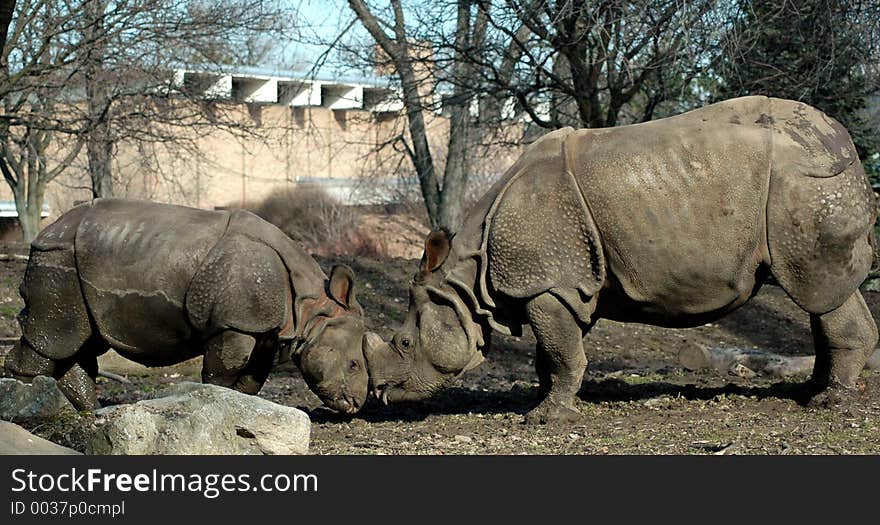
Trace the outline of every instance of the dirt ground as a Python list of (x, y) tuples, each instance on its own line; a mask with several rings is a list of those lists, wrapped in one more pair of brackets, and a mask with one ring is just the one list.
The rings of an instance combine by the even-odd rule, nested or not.
[[(800, 404), (797, 383), (776, 383), (764, 377), (744, 379), (715, 372), (688, 372), (677, 365), (678, 351), (689, 346), (759, 348), (790, 355), (812, 354), (808, 316), (795, 306), (777, 286), (766, 286), (750, 303), (720, 321), (694, 329), (668, 329), (600, 320), (586, 339), (589, 366), (577, 403), (584, 416), (581, 424), (533, 427), (522, 424), (523, 414), (535, 404), (537, 380), (533, 367), (534, 341), (530, 335), (519, 338), (495, 337), (485, 363), (458, 380), (433, 399), (416, 404), (384, 406), (372, 399), (355, 418), (344, 417), (324, 409), (294, 368), (275, 371), (260, 395), (276, 402), (308, 410), (313, 422), (311, 452), (320, 454), (880, 454), (880, 371), (864, 372), (856, 400), (843, 409), (806, 409)], [(358, 298), (368, 315), (368, 326), (386, 338), (405, 314), (407, 285), (418, 261), (409, 259), (320, 258), (325, 269), (338, 260), (351, 265), (359, 278)], [(18, 330), (14, 317), (22, 305), (16, 290), (24, 268), (24, 261), (0, 261), (0, 336), (16, 336)], [(172, 374), (165, 377), (131, 377), (131, 386), (99, 378), (99, 394), (103, 404), (127, 403), (148, 397), (162, 383), (198, 378)], [(36, 433), (75, 448), (81, 448), (74, 422), (29, 425)], [(865, 293), (875, 318), (880, 319), (880, 293)], [(0, 249), (4, 253), (26, 253), (22, 246), (10, 245)]]

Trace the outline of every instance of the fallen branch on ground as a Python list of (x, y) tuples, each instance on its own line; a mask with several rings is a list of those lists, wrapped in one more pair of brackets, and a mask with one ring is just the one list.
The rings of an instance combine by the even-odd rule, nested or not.
[[(812, 371), (816, 356), (788, 356), (772, 353), (757, 349), (727, 348), (703, 348), (694, 346), (685, 348), (680, 352), (678, 357), (680, 365), (689, 370), (713, 369), (723, 372), (745, 377), (757, 374), (767, 375), (782, 378), (809, 375)], [(880, 350), (875, 350), (865, 366), (869, 369), (875, 369), (880, 368)]]
[(124, 384), (133, 384), (130, 380), (123, 376), (114, 373), (103, 371), (99, 371), (98, 374), (99, 376), (103, 377), (120, 382)]

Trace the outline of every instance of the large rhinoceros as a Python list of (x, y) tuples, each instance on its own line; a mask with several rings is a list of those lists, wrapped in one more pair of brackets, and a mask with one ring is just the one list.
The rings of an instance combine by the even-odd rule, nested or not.
[(848, 133), (839, 123), (806, 104), (767, 97), (737, 98), (663, 120), (608, 129), (560, 129), (536, 141), (472, 210), (456, 236), (440, 230), (429, 235), (422, 263), (410, 289), (410, 310), (403, 327), (387, 345), (370, 339), (364, 349), (375, 395), (387, 401), (416, 400), (429, 396), (449, 380), (478, 364), (492, 329), (515, 334), (528, 322), (537, 338), (536, 366), (543, 400), (526, 418), (528, 423), (577, 418), (573, 395), (579, 390), (586, 364), (582, 339), (598, 318), (675, 327), (697, 326), (727, 314), (753, 297), (769, 272), (796, 303), (810, 315), (817, 357), (812, 379), (814, 402), (833, 400), (854, 384), (878, 338), (877, 327), (858, 289), (875, 260), (875, 199)]
[(26, 305), (19, 317), (23, 335), (6, 360), (6, 368), (15, 376), (26, 378), (44, 374), (58, 379), (61, 390), (81, 410), (97, 406), (94, 384), (98, 356), (112, 347), (128, 359), (153, 367), (173, 364), (204, 354), (202, 380), (248, 393), (258, 393), (275, 362), (293, 357), (309, 385), (329, 407), (352, 414), (366, 401), (368, 380), (362, 349), (364, 332), (363, 313), (355, 298), (353, 271), (343, 265), (334, 267), (329, 280), (309, 254), (274, 226), (247, 211), (209, 211), (141, 201), (100, 199), (75, 207), (42, 231), (31, 246), (30, 258), (20, 291)]

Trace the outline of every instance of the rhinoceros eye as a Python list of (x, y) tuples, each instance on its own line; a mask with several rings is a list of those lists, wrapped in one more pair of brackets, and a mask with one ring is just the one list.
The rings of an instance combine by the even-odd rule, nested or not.
[(406, 336), (402, 336), (400, 340), (401, 345), (405, 348), (409, 348), (411, 344), (410, 338)]

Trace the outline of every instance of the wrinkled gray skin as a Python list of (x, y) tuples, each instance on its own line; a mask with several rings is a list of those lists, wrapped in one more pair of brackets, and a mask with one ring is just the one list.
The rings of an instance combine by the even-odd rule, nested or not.
[(203, 381), (254, 394), (260, 390), (275, 362), (292, 358), (300, 368), (309, 386), (328, 406), (346, 413), (356, 412), (366, 400), (368, 380), (362, 349), (364, 332), (363, 313), (355, 298), (353, 271), (344, 266), (335, 266), (329, 279), (310, 256), (278, 229), (247, 211), (208, 211), (141, 201), (99, 199), (72, 209), (42, 231), (32, 244), (29, 262), (20, 291), (26, 305), (19, 316), (23, 336), (6, 359), (6, 369), (17, 377), (52, 376), (76, 407), (89, 410), (97, 406), (94, 381), (97, 371), (97, 357), (111, 347), (125, 357), (148, 366), (167, 366), (204, 354)]
[(729, 313), (754, 296), (767, 274), (772, 273), (791, 298), (810, 315), (817, 359), (810, 384), (813, 404), (833, 403), (853, 387), (878, 338), (877, 327), (858, 289), (874, 261), (875, 200), (848, 133), (837, 122), (805, 104), (762, 96), (730, 100), (671, 118), (612, 129), (558, 130), (533, 143), (472, 211), (462, 228), (453, 238), (442, 230), (429, 235), (422, 265), (411, 286), (409, 317), (388, 344), (369, 337), (364, 347), (374, 393), (388, 402), (423, 399), (480, 362), (492, 329), (516, 335), (527, 322), (537, 338), (536, 363), (542, 401), (526, 418), (529, 423), (577, 420), (574, 402), (586, 365), (582, 339), (599, 318), (672, 327), (698, 326)]

